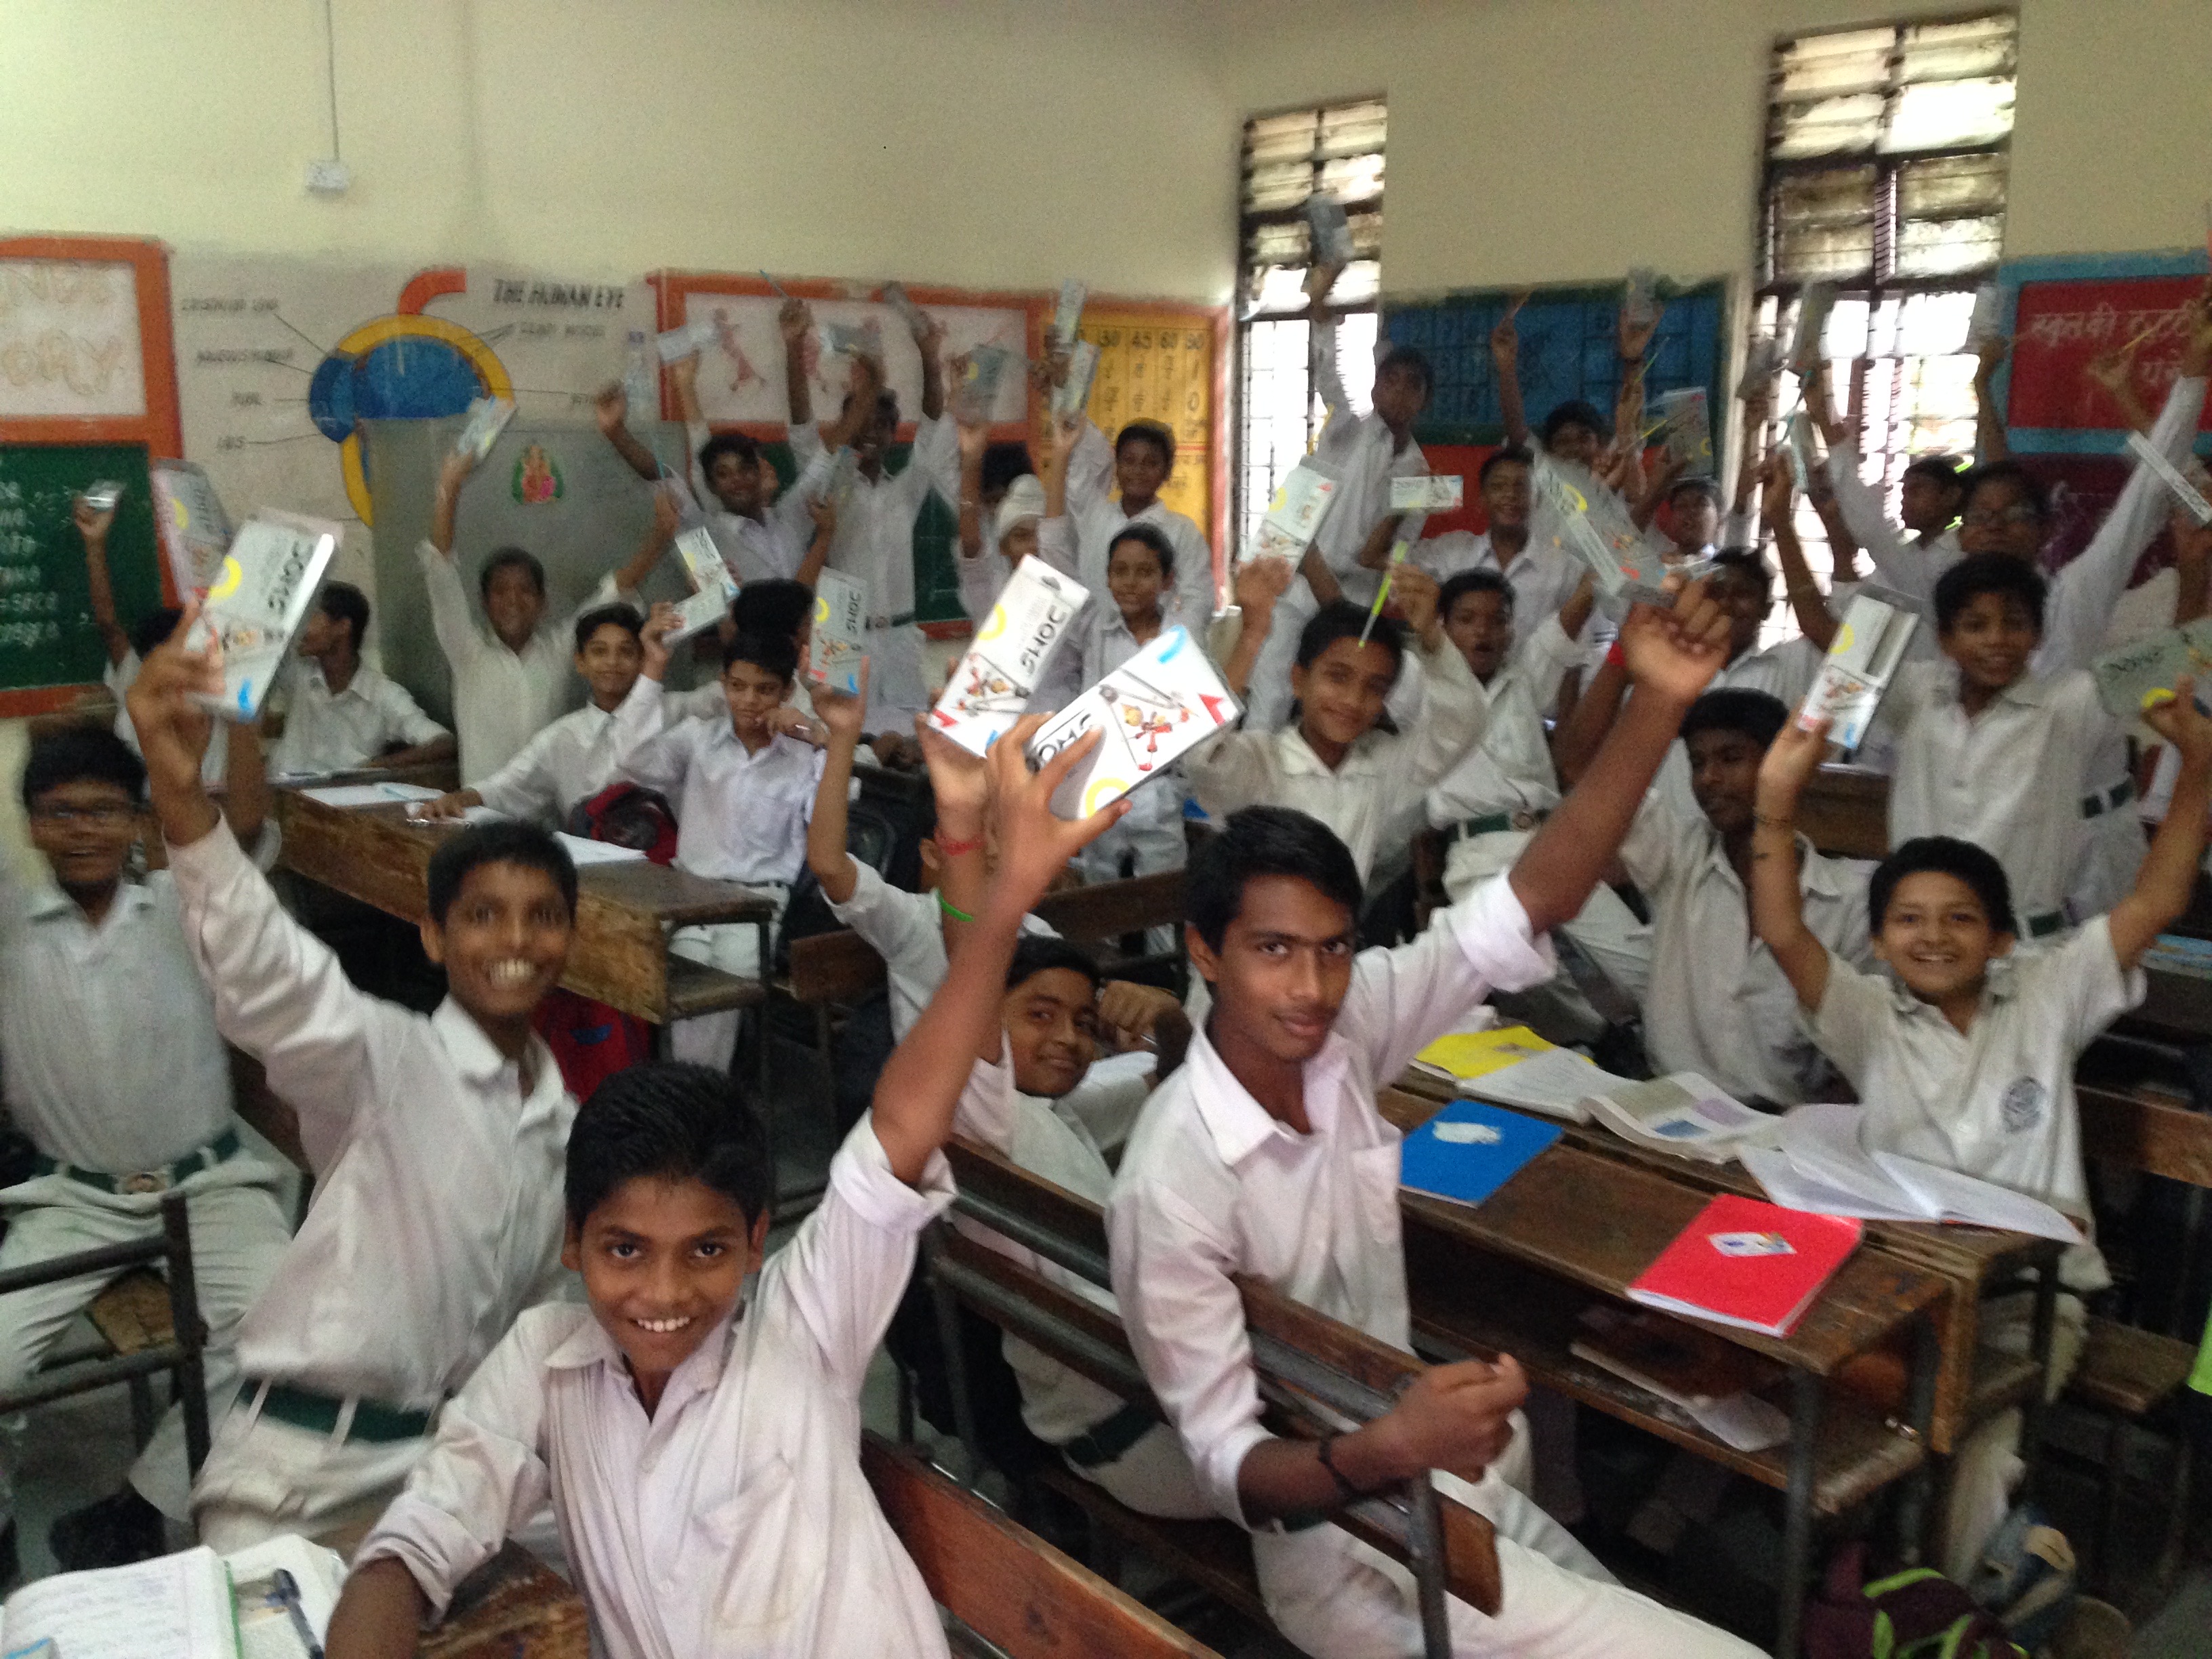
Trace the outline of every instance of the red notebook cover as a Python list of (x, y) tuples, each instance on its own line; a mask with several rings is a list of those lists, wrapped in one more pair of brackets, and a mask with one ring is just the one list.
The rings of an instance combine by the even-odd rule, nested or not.
[(1858, 1219), (1797, 1212), (1738, 1195), (1716, 1197), (1628, 1289), (1628, 1297), (1639, 1304), (1779, 1336), (1789, 1335), (1822, 1287), (1858, 1244), (1863, 1227)]

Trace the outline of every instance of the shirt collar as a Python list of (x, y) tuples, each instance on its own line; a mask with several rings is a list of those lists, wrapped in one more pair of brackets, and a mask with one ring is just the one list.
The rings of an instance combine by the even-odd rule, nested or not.
[[(432, 1016), (432, 1025), (463, 1079), (476, 1087), (487, 1087), (500, 1080), (503, 1073), (514, 1073), (519, 1088), (520, 1069), (496, 1048), (474, 1018), (449, 994)], [(556, 1066), (550, 1050), (534, 1034), (532, 1039), (537, 1071), (542, 1086), (549, 1067)]]
[(1379, 733), (1372, 731), (1354, 740), (1341, 765), (1333, 770), (1320, 760), (1295, 724), (1287, 724), (1277, 734), (1277, 756), (1285, 775), (1295, 776), (1340, 777), (1348, 775), (1371, 750)]
[[(1195, 1032), (1184, 1064), (1195, 1109), (1224, 1163), (1233, 1167), (1266, 1142), (1271, 1135), (1295, 1136), (1296, 1132), (1267, 1112), (1234, 1076), (1212, 1045), (1208, 1032)], [(1334, 1121), (1334, 1100), (1330, 1091), (1341, 1074), (1346, 1059), (1345, 1041), (1332, 1030), (1321, 1051), (1304, 1065), (1305, 1103), (1309, 1121), (1317, 1131)]]
[[(2051, 680), (2024, 669), (2021, 676), (1998, 693), (1995, 700), (2029, 708), (2040, 708), (2048, 702), (2052, 690)], [(1935, 682), (1935, 695), (1940, 700), (1955, 704), (1962, 703), (1962, 675), (1958, 665), (1947, 658), (1942, 659), (1942, 669)]]
[[(33, 920), (40, 921), (75, 916), (88, 927), (93, 926), (76, 901), (69, 896), (50, 874), (30, 890), (26, 902), (26, 914)], [(116, 893), (97, 932), (115, 924), (119, 917), (129, 916), (154, 903), (153, 895), (144, 883), (125, 876), (118, 884)]]
[[(659, 1404), (663, 1411), (699, 1393), (708, 1392), (720, 1382), (746, 1300), (742, 1298), (670, 1376)], [(608, 1367), (624, 1387), (633, 1387), (623, 1355), (594, 1311), (546, 1356), (544, 1364), (551, 1370), (582, 1370), (599, 1364)]]
[[(2011, 1001), (2018, 992), (2016, 963), (2021, 946), (2016, 945), (2014, 951), (1991, 960), (1987, 966), (1983, 993), (1977, 1008), (1976, 1020), (1984, 1018), (1993, 1006)], [(1900, 1014), (1930, 1018), (1948, 1028), (1949, 1023), (1937, 1007), (1917, 998), (1885, 963), (1881, 969), (1888, 981), (1892, 1007)]]

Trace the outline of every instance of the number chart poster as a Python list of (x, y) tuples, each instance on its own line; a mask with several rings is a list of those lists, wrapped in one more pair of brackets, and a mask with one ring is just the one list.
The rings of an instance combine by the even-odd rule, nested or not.
[(1217, 366), (1215, 317), (1208, 313), (1121, 312), (1108, 303), (1085, 311), (1078, 336), (1099, 347), (1100, 357), (1089, 401), (1090, 417), (1110, 440), (1128, 422), (1143, 418), (1165, 423), (1176, 435), (1175, 471), (1159, 494), (1165, 506), (1188, 517), (1213, 538), (1210, 487)]
[(640, 280), (474, 266), (428, 269), (178, 252), (171, 261), (172, 286), (185, 454), (206, 467), (234, 520), (264, 505), (333, 518), (350, 526), (335, 574), (373, 586), (369, 524), (373, 517), (362, 420), (454, 416), (486, 395), (513, 398), (523, 420), (575, 424), (577, 444), (601, 444), (589, 407), (598, 387), (623, 375), (631, 331), (640, 331), (648, 354), (653, 329), (652, 293)]

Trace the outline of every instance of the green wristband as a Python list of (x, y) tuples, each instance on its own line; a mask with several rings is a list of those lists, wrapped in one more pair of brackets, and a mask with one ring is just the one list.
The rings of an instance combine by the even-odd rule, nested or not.
[(945, 896), (941, 889), (936, 892), (937, 902), (943, 915), (963, 922), (974, 923), (975, 920), (974, 916), (951, 903)]

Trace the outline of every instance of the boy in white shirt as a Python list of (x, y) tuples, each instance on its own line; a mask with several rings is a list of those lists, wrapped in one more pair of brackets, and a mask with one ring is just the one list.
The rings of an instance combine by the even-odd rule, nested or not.
[[(208, 1328), (204, 1361), (210, 1420), (219, 1419), (238, 1387), (235, 1332), (291, 1238), (273, 1190), (277, 1173), (241, 1148), (227, 1054), (185, 936), (175, 878), (166, 870), (127, 878), (131, 851), (144, 830), (144, 765), (107, 729), (69, 725), (33, 736), (20, 785), (32, 845), (41, 860), (40, 878), (27, 884), (0, 861), (0, 1033), (10, 1120), (38, 1154), (28, 1177), (0, 1195), (7, 1221), (0, 1273), (83, 1250), (161, 1237), (161, 1197), (172, 1188), (187, 1194), (198, 1304)], [(65, 1571), (116, 1565), (164, 1551), (163, 1517), (187, 1521), (189, 1480), (180, 1408), (172, 1407), (119, 1492), (53, 1523), (52, 1550)], [(98, 1274), (0, 1296), (0, 1391), (23, 1387), (106, 1280)], [(275, 834), (262, 824), (267, 798), (258, 745), (248, 731), (233, 748), (228, 806), (237, 836), (273, 858)], [(6, 1446), (0, 1446), (0, 1570), (15, 1556)]]
[[(1419, 349), (1405, 345), (1391, 349), (1376, 367), (1370, 411), (1363, 416), (1353, 410), (1337, 362), (1335, 319), (1324, 303), (1339, 272), (1323, 264), (1309, 272), (1310, 318), (1309, 377), (1328, 414), (1310, 458), (1336, 480), (1336, 488), (1314, 536), (1309, 555), (1327, 568), (1326, 577), (1296, 582), (1273, 616), (1273, 631), (1252, 674), (1245, 727), (1255, 732), (1273, 732), (1286, 721), (1291, 694), (1286, 690), (1304, 627), (1329, 599), (1343, 599), (1365, 608), (1382, 580), (1378, 569), (1363, 561), (1363, 550), (1380, 545), (1385, 556), (1396, 540), (1419, 541), (1425, 517), (1392, 514), (1389, 495), (1392, 478), (1427, 475), (1429, 463), (1412, 433), (1433, 391), (1433, 369)], [(1314, 580), (1336, 583), (1336, 592), (1316, 592)]]
[(434, 500), (430, 535), (416, 550), (430, 605), (433, 629), (451, 670), (454, 716), (459, 733), (460, 783), (471, 787), (501, 768), (564, 708), (571, 672), (570, 644), (574, 616), (621, 599), (630, 599), (669, 544), (658, 522), (628, 562), (603, 580), (583, 605), (566, 618), (547, 619), (544, 568), (535, 556), (517, 546), (494, 550), (477, 574), (480, 594), (489, 629), (480, 629), (472, 618), (453, 556), (458, 497), (477, 464), (471, 456), (456, 452), (441, 465)]
[(1540, 934), (1578, 912), (1604, 870), (1685, 709), (1717, 665), (1720, 615), (1694, 586), (1672, 615), (1638, 609), (1623, 628), (1639, 690), (1589, 775), (1537, 835), (1507, 878), (1486, 884), (1407, 946), (1353, 955), (1362, 884), (1347, 849), (1312, 817), (1278, 806), (1249, 808), (1194, 853), (1188, 880), (1190, 959), (1212, 988), (1212, 1015), (1183, 1066), (1149, 1101), (1116, 1176), (1107, 1212), (1114, 1285), (1138, 1358), (1218, 1510), (1249, 1528), (1263, 1597), (1284, 1636), (1321, 1659), (1419, 1652), (1422, 1638), (1410, 1573), (1334, 1527), (1292, 1527), (1430, 1470), (1497, 1524), (1503, 1608), (1493, 1619), (1451, 1604), (1453, 1652), (1534, 1659), (1650, 1654), (1750, 1656), (1749, 1646), (1619, 1587), (1577, 1543), (1498, 1475), (1527, 1384), (1512, 1358), (1432, 1367), (1380, 1419), (1316, 1443), (1275, 1438), (1264, 1429), (1234, 1274), (1245, 1273), (1409, 1352), (1410, 1320), (1398, 1212), (1400, 1135), (1375, 1109), (1376, 1090), (1493, 989), (1534, 984), (1554, 968)]
[(437, 849), (429, 865), (423, 949), (447, 973), (449, 997), (431, 1017), (368, 997), (350, 985), (334, 955), (287, 915), (222, 820), (199, 779), (210, 718), (189, 694), (221, 694), (221, 663), (172, 642), (152, 654), (130, 695), (189, 943), (224, 1036), (264, 1062), (270, 1089), (295, 1108), (316, 1184), (312, 1207), (268, 1286), (240, 1322), (236, 1355), (246, 1384), (220, 1425), (191, 1496), (200, 1540), (226, 1553), (280, 1532), (316, 1533), (395, 1490), (428, 1443), (432, 1418), (520, 1311), (550, 1289), (557, 1273), (557, 1172), (574, 1104), (532, 1018), (564, 971), (574, 927), (575, 871), (559, 845), (537, 828), (507, 822), (462, 829)]
[(573, 666), (589, 689), (586, 705), (556, 720), (538, 732), (512, 761), (475, 787), (451, 792), (422, 806), (424, 817), (459, 817), (479, 805), (502, 815), (560, 829), (576, 805), (590, 799), (612, 781), (616, 770), (615, 714), (635, 684), (642, 667), (641, 622), (635, 607), (619, 602), (587, 611), (575, 621)]
[[(2093, 1223), (2072, 1077), (2079, 1051), (2145, 993), (2138, 964), (2146, 948), (2188, 908), (2212, 804), (2212, 721), (2195, 707), (2193, 683), (2184, 676), (2172, 697), (2142, 717), (2182, 757), (2172, 806), (2129, 895), (2062, 942), (2039, 948), (2022, 939), (2005, 870), (1984, 849), (1942, 836), (1899, 842), (1874, 874), (1868, 894), (1875, 953), (1892, 975), (1881, 977), (1843, 962), (1805, 923), (1787, 872), (1797, 800), (1825, 750), (1825, 720), (1809, 732), (1792, 722), (1770, 751), (1759, 775), (1751, 883), (1754, 926), (1793, 987), (1814, 1038), (1867, 1102), (1864, 1133), (1869, 1145), (2012, 1187), (2054, 1205), (2087, 1231)], [(1978, 1429), (1959, 1452), (1942, 1568), (1955, 1579), (1968, 1576), (2016, 1474), (2021, 1414), (2010, 1410)], [(2055, 1396), (2078, 1357), (2086, 1320), (2080, 1297), (2112, 1282), (2096, 1247), (2085, 1242), (2061, 1257), (2057, 1323), (2045, 1392)], [(2025, 1297), (1983, 1309), (1983, 1342), (2024, 1352), (2030, 1323)]]
[(1715, 538), (1720, 525), (1720, 489), (1712, 478), (1699, 477), (1681, 479), (1672, 485), (1667, 495), (1667, 533), (1674, 545), (1666, 556), (1669, 563), (1706, 558), (1716, 551)]
[[(1164, 506), (1158, 495), (1173, 473), (1176, 444), (1171, 430), (1158, 422), (1139, 418), (1122, 427), (1109, 453), (1103, 434), (1089, 421), (1081, 422), (1074, 450), (1066, 462), (1066, 503), (1078, 546), (1072, 572), (1091, 590), (1097, 603), (1106, 600), (1111, 548), (1125, 529), (1134, 524), (1151, 527), (1168, 540), (1177, 574), (1170, 603), (1177, 619), (1197, 633), (1206, 626), (1218, 605), (1212, 547), (1204, 532), (1191, 519)], [(1109, 497), (1109, 481), (1119, 496)]]
[(465, 1575), (495, 1552), (518, 1522), (550, 1499), (593, 1620), (596, 1649), (616, 1659), (738, 1652), (782, 1659), (945, 1655), (945, 1638), (928, 1592), (878, 1508), (857, 1462), (862, 1382), (912, 1269), (917, 1236), (954, 1196), (941, 1150), (974, 1060), (1000, 1020), (1000, 993), (1027, 908), (1115, 809), (1074, 824), (1052, 816), (1049, 795), (1090, 744), (1031, 775), (1021, 755), (1035, 721), (1010, 733), (993, 764), (1003, 857), (989, 900), (956, 951), (945, 983), (877, 1082), (871, 1111), (834, 1159), (827, 1194), (789, 1243), (763, 1260), (775, 1177), (764, 1129), (733, 1082), (689, 1065), (637, 1067), (605, 1083), (578, 1116), (567, 1160), (567, 1258), (582, 1275), (588, 1309), (564, 1304), (526, 1313), (446, 1413), (434, 1451), (363, 1545), (329, 1631), (330, 1659), (403, 1659)]
[[(805, 739), (808, 721), (789, 705), (798, 656), (790, 639), (742, 634), (724, 647), (720, 683), (724, 709), (667, 723), (662, 686), (670, 659), (666, 635), (679, 623), (672, 605), (657, 605), (642, 633), (642, 672), (614, 715), (615, 756), (620, 775), (669, 798), (679, 823), (676, 864), (697, 875), (747, 884), (775, 902), (771, 936), (805, 859), (808, 819), (823, 765), (823, 751)], [(671, 951), (746, 979), (763, 971), (761, 924), (745, 921), (681, 927), (670, 939)], [(670, 1034), (674, 1057), (726, 1069), (734, 1048), (739, 1011), (729, 1010), (679, 1022)]]
[[(1425, 804), (1427, 823), (1445, 836), (1444, 890), (1457, 902), (1479, 884), (1510, 868), (1561, 797), (1543, 717), (1565, 675), (1583, 660), (1578, 636), (1592, 614), (1594, 590), (1586, 576), (1564, 610), (1546, 617), (1522, 639), (1516, 639), (1518, 605), (1507, 578), (1492, 568), (1462, 571), (1443, 584), (1438, 602), (1445, 631), (1486, 692), (1490, 714), (1481, 741), (1428, 791)], [(1640, 1000), (1650, 975), (1650, 929), (1602, 882), (1566, 930), (1627, 994)]]
[(361, 653), (372, 610), (361, 589), (343, 581), (325, 581), (296, 641), (294, 659), (286, 665), (284, 727), (270, 756), (270, 769), (281, 775), (317, 775), (364, 767), (397, 767), (450, 759), (457, 750), (454, 736), (424, 714), (406, 690), (362, 661)]
[[(1417, 814), (1427, 790), (1475, 746), (1486, 720), (1486, 697), (1437, 616), (1437, 583), (1424, 570), (1407, 564), (1395, 574), (1393, 594), (1406, 619), (1403, 626), (1341, 599), (1314, 615), (1300, 629), (1289, 686), (1298, 704), (1297, 724), (1268, 733), (1245, 725), (1213, 739), (1185, 760), (1185, 771), (1200, 805), (1217, 817), (1255, 803), (1295, 805), (1322, 820), (1347, 844), (1364, 882), (1382, 850), (1385, 830)], [(1237, 592), (1244, 629), (1224, 672), (1230, 690), (1241, 698), (1268, 641), (1290, 567), (1281, 559), (1253, 559), (1240, 568)], [(1425, 704), (1413, 732), (1392, 733), (1376, 730), (1403, 665), (1408, 634), (1417, 642), (1424, 673)]]
[(915, 519), (931, 489), (957, 506), (957, 446), (951, 423), (945, 419), (941, 324), (918, 311), (914, 338), (923, 369), (922, 410), (904, 471), (892, 474), (884, 468), (884, 453), (895, 438), (899, 419), (898, 397), (883, 386), (881, 367), (866, 356), (853, 357), (850, 385), (837, 422), (817, 426), (812, 417), (812, 392), (805, 365), (813, 325), (811, 311), (799, 301), (787, 303), (780, 320), (786, 348), (791, 448), (803, 472), (849, 446), (856, 462), (852, 483), (836, 503), (837, 520), (826, 564), (868, 587), (866, 650), (875, 668), (872, 730), (902, 733), (931, 704), (923, 670), (923, 641), (915, 617), (913, 535)]
[[(1588, 567), (1559, 545), (1531, 546), (1529, 535), (1531, 456), (1526, 448), (1508, 446), (1494, 451), (1483, 461), (1479, 475), (1479, 491), (1489, 526), (1483, 533), (1455, 530), (1425, 538), (1410, 547), (1408, 556), (1442, 583), (1468, 570), (1492, 570), (1502, 575), (1513, 591), (1512, 614), (1520, 629), (1532, 631), (1567, 605), (1584, 580)], [(1389, 560), (1389, 545), (1363, 550), (1363, 557), (1379, 568)]]

